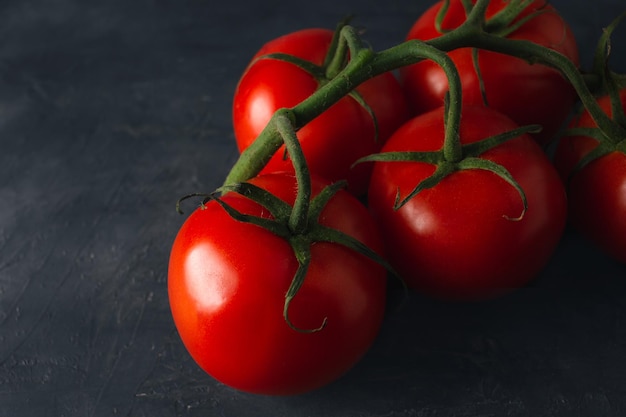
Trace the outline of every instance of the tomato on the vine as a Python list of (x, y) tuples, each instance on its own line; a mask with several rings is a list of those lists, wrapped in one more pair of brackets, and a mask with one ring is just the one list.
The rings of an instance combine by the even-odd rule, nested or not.
[[(472, 48), (459, 48), (448, 53), (458, 68), (462, 82), (464, 103), (474, 105), (485, 104), (509, 116), (519, 125), (539, 124), (543, 126), (543, 131), (533, 136), (542, 144), (547, 143), (564, 123), (576, 99), (575, 91), (569, 82), (556, 70), (540, 64), (532, 64), (515, 57), (484, 50), (478, 50), (476, 66)], [(561, 15), (546, 0), (535, 0), (522, 11), (511, 24), (524, 23), (505, 36), (511, 39), (526, 40), (552, 49), (564, 55), (577, 65), (579, 60), (577, 45), (572, 31)], [(400, 80), (408, 91), (407, 98), (418, 114), (441, 106), (448, 86), (446, 76), (438, 65), (430, 61), (423, 61), (400, 70)], [(438, 1), (420, 16), (408, 32), (407, 39), (431, 40), (442, 35), (437, 29), (435, 21), (444, 2)], [(458, 27), (467, 19), (462, 0), (452, 0), (440, 27), (444, 32)], [(492, 0), (486, 11), (486, 19), (490, 19), (512, 3), (506, 0)]]
[[(288, 312), (289, 321), (299, 329), (319, 329), (309, 333), (296, 330), (290, 326), (283, 315), (285, 297), (298, 265), (290, 244), (284, 239), (261, 227), (234, 219), (214, 199), (193, 212), (182, 226), (172, 247), (169, 265), (168, 289), (172, 314), (181, 339), (191, 355), (203, 370), (226, 385), (248, 392), (277, 395), (297, 394), (328, 384), (346, 372), (362, 357), (377, 335), (384, 314), (386, 293), (386, 269), (367, 257), (336, 243), (316, 242), (311, 247), (311, 262), (303, 284), (291, 302)], [(346, 190), (339, 190), (321, 211), (320, 224), (339, 230), (363, 243), (379, 254), (383, 251), (381, 238), (373, 219), (365, 206)], [(296, 179), (290, 174), (276, 173), (258, 176), (248, 181), (270, 192), (290, 204), (295, 203)], [(259, 204), (231, 190), (220, 199), (241, 213), (269, 218), (269, 213)], [(312, 190), (316, 196), (326, 182), (314, 178)]]
[[(593, 160), (579, 170), (574, 172), (579, 162), (599, 146), (598, 140), (589, 136), (580, 135), (562, 137), (555, 151), (554, 162), (565, 183), (568, 194), (570, 223), (583, 234), (612, 256), (622, 262), (626, 262), (626, 156), (623, 144), (626, 138), (622, 138), (622, 150), (614, 150)], [(598, 126), (587, 110), (572, 120), (569, 128), (594, 128)], [(606, 95), (598, 98), (597, 102), (606, 114), (613, 118), (610, 96)], [(626, 89), (621, 89), (620, 94), (621, 105), (626, 107)]]
[[(392, 73), (384, 73), (361, 84), (355, 90), (362, 100), (357, 100), (351, 96), (344, 97), (298, 131), (298, 134), (310, 171), (331, 181), (347, 180), (349, 190), (358, 196), (366, 191), (371, 169), (364, 166), (350, 167), (360, 157), (376, 152), (393, 131), (409, 117), (408, 106), (398, 81)], [(266, 55), (279, 53), (292, 55), (316, 66), (320, 69), (323, 65), (333, 39), (333, 31), (324, 29), (305, 29), (285, 35), (265, 44), (254, 57), (238, 83), (233, 102), (233, 120), (235, 136), (239, 150), (243, 151), (257, 138), (276, 110), (286, 107), (293, 107), (309, 97), (327, 80), (318, 77), (296, 64)], [(292, 170), (292, 163), (281, 148), (264, 168), (263, 173)]]
[[(398, 197), (404, 199), (423, 180), (431, 176), (437, 167), (425, 162), (375, 162), (368, 195), (370, 208), (378, 221), (386, 244), (390, 263), (411, 288), (438, 298), (458, 300), (477, 300), (495, 297), (522, 286), (532, 280), (548, 261), (560, 239), (566, 220), (566, 201), (564, 188), (556, 171), (541, 148), (530, 135), (524, 134), (497, 145), (476, 157), (492, 161), (506, 169), (526, 196), (527, 207), (526, 212), (519, 190), (494, 172), (482, 169), (463, 169), (452, 172), (433, 187), (423, 189), (395, 211), (394, 205)], [(430, 152), (442, 149), (444, 136), (444, 111), (440, 108), (413, 118), (399, 129), (387, 142), (381, 152)], [(489, 108), (464, 106), (460, 126), (461, 144), (469, 144), (518, 128), (511, 119)]]

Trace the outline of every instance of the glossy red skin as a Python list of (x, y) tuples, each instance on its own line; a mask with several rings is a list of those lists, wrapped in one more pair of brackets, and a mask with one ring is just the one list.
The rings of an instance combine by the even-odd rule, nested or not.
[[(547, 262), (561, 237), (566, 219), (566, 197), (560, 178), (538, 144), (528, 135), (524, 135), (483, 153), (481, 157), (498, 163), (509, 171), (527, 194), (528, 210), (520, 221), (510, 220), (519, 216), (524, 208), (519, 193), (501, 178), (485, 170), (460, 170), (445, 178), (435, 187), (421, 191), (397, 212), (392, 209), (397, 191), (405, 198), (421, 180), (431, 175), (435, 168), (432, 164), (420, 162), (375, 162), (369, 193), (369, 205), (381, 228), (392, 265), (411, 288), (434, 297), (449, 300), (475, 301), (496, 297), (523, 286), (534, 278)], [(389, 139), (382, 151), (438, 151), (443, 143), (443, 109), (437, 109), (410, 120)], [(462, 143), (469, 143), (516, 128), (516, 124), (507, 117), (488, 108), (465, 106), (460, 130)]]
[[(284, 298), (297, 266), (292, 250), (286, 241), (259, 227), (235, 221), (214, 201), (192, 213), (180, 229), (172, 248), (169, 266), (168, 290), (172, 314), (182, 341), (198, 365), (217, 380), (236, 389), (259, 394), (284, 395), (297, 394), (318, 388), (340, 377), (362, 357), (377, 335), (384, 314), (386, 281), (386, 270), (371, 260), (337, 244), (315, 243), (312, 249), (312, 262), (303, 286), (293, 300), (288, 314), (295, 326), (304, 329), (318, 328), (326, 317), (328, 325), (319, 332), (306, 334), (291, 329), (283, 318)], [(322, 212), (321, 222), (351, 235), (382, 254), (381, 239), (371, 216), (363, 204), (346, 191), (340, 191)], [(269, 174), (250, 180), (292, 204), (294, 198), (295, 180), (291, 175)], [(244, 213), (267, 216), (267, 211), (249, 200), (231, 193), (222, 199)], [(320, 192), (321, 180), (314, 182), (314, 193)]]
[[(576, 99), (575, 90), (557, 71), (539, 64), (531, 65), (520, 59), (488, 51), (480, 50), (479, 55), (479, 64), (484, 83), (488, 105), (509, 116), (520, 125), (539, 124), (543, 126), (542, 132), (534, 135), (535, 139), (543, 145), (550, 141), (565, 121)], [(537, 0), (522, 12), (518, 20), (539, 8), (547, 10), (531, 19), (507, 37), (511, 39), (528, 40), (560, 52), (578, 65), (579, 59), (577, 44), (569, 26), (552, 6), (541, 0)], [(448, 84), (444, 72), (433, 61), (423, 61), (400, 70), (400, 79), (407, 91), (407, 97), (417, 114), (442, 106)], [(474, 68), (471, 48), (460, 48), (449, 53), (459, 71), (463, 88), (463, 103), (477, 105), (483, 104), (477, 73)], [(435, 18), (443, 2), (437, 2), (415, 21), (406, 38), (428, 40), (442, 36), (435, 28)], [(443, 23), (443, 29), (453, 29), (465, 21), (465, 13), (460, 0), (452, 0)], [(489, 3), (486, 16), (490, 17), (503, 8), (509, 1), (494, 0)]]
[[(398, 80), (389, 72), (367, 81), (356, 88), (375, 113), (380, 134), (376, 141), (375, 126), (369, 113), (351, 97), (343, 98), (318, 117), (299, 130), (298, 135), (311, 172), (326, 178), (331, 182), (347, 179), (350, 191), (357, 196), (366, 191), (371, 169), (361, 165), (351, 169), (351, 165), (359, 158), (378, 151), (384, 142), (409, 116), (408, 106)], [(325, 29), (305, 29), (278, 38), (266, 44), (256, 55), (238, 83), (233, 102), (233, 121), (236, 140), (240, 152), (248, 147), (259, 135), (277, 109), (285, 107), (293, 107), (314, 93), (319, 87), (318, 82), (313, 76), (295, 65), (274, 59), (256, 59), (266, 54), (279, 52), (294, 55), (318, 65), (323, 63), (334, 33)], [(262, 172), (293, 171), (291, 161), (283, 159), (284, 151), (280, 149)]]
[[(554, 162), (566, 186), (569, 199), (569, 216), (571, 224), (610, 255), (626, 264), (626, 154), (619, 152), (612, 152), (590, 163), (570, 178), (574, 168), (583, 157), (598, 146), (597, 139), (585, 136), (569, 136), (561, 139), (555, 151)], [(570, 127), (593, 127), (597, 126), (587, 111), (571, 122)], [(609, 96), (598, 98), (599, 104), (606, 114), (613, 116)], [(626, 88), (620, 92), (621, 103), (626, 107)]]

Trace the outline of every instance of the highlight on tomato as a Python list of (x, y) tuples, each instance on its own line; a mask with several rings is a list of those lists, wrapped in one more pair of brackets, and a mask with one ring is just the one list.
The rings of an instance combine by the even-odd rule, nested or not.
[[(560, 239), (566, 222), (566, 199), (563, 186), (555, 169), (541, 148), (529, 134), (522, 134), (480, 152), (480, 144), (507, 132), (515, 131), (518, 127), (511, 119), (492, 109), (484, 107), (463, 106), (459, 133), (464, 156), (459, 161), (431, 160), (441, 152), (444, 140), (444, 109), (440, 108), (413, 118), (404, 125), (387, 141), (380, 154), (417, 153), (413, 160), (375, 161), (368, 197), (369, 206), (381, 229), (391, 264), (408, 286), (420, 292), (440, 299), (468, 301), (484, 300), (505, 294), (530, 282), (547, 263)], [(434, 183), (430, 180), (443, 171), (448, 173)], [(412, 196), (419, 185), (423, 188)]]
[[(577, 96), (573, 87), (557, 70), (540, 64), (532, 64), (515, 57), (485, 50), (464, 47), (448, 52), (460, 72), (463, 88), (463, 102), (470, 105), (487, 105), (507, 115), (519, 125), (539, 124), (544, 128), (533, 136), (542, 145), (547, 144), (566, 121)], [(514, 2), (507, 0), (491, 0), (486, 11), (486, 30), (492, 34), (518, 40), (525, 40), (549, 48), (562, 54), (578, 66), (579, 56), (575, 37), (568, 24), (553, 6), (545, 0), (536, 0), (532, 2)], [(424, 61), (400, 69), (400, 80), (407, 91), (407, 98), (417, 114), (434, 109), (442, 105), (448, 84), (444, 73), (439, 66), (430, 61)], [(406, 39), (433, 40), (462, 25), (466, 20), (466, 12), (462, 0), (450, 0), (447, 9), (441, 9), (447, 2), (439, 1), (426, 10), (415, 22), (408, 32)], [(525, 7), (520, 10), (510, 10), (521, 6)], [(442, 21), (437, 20), (442, 12)], [(505, 7), (509, 12), (502, 13)]]
[[(310, 262), (304, 280), (288, 305), (285, 300), (300, 264), (289, 241), (265, 228), (233, 217), (231, 211), (235, 210), (242, 216), (257, 216), (268, 222), (280, 217), (281, 208), (272, 215), (266, 207), (235, 191), (228, 191), (220, 197), (206, 202), (186, 219), (175, 239), (170, 256), (168, 276), (168, 292), (174, 322), (185, 347), (200, 367), (217, 380), (236, 389), (257, 394), (280, 395), (300, 394), (328, 384), (345, 374), (365, 354), (379, 331), (385, 310), (387, 271), (379, 263), (340, 244), (320, 240), (310, 245)], [(318, 214), (320, 226), (342, 232), (382, 255), (382, 241), (376, 225), (366, 207), (351, 194), (343, 189), (336, 192)], [(252, 178), (248, 183), (267, 191), (282, 201), (280, 205), (294, 205), (297, 184), (293, 174), (273, 173)], [(313, 199), (320, 194), (327, 182), (314, 177), (312, 188)], [(295, 235), (296, 244), (307, 243), (308, 235)]]
[(580, 232), (617, 260), (626, 263), (626, 136), (626, 116), (623, 111), (626, 106), (626, 89), (622, 89), (619, 93), (615, 108), (619, 113), (615, 112), (610, 95), (606, 94), (598, 98), (597, 102), (602, 110), (622, 128), (623, 135), (611, 138), (602, 134), (588, 110), (573, 119), (569, 127), (574, 134), (564, 136), (559, 142), (554, 155), (554, 162), (565, 184), (568, 194), (570, 223)]
[[(353, 162), (366, 155), (377, 152), (385, 141), (409, 116), (408, 106), (402, 88), (393, 74), (386, 72), (361, 84), (351, 93), (337, 102), (299, 130), (298, 134), (310, 171), (331, 181), (348, 180), (348, 190), (357, 195), (362, 195), (366, 191), (371, 169), (363, 165), (352, 168)], [(332, 30), (315, 28), (300, 30), (280, 37), (265, 44), (255, 55), (239, 81), (234, 95), (233, 106), (233, 121), (235, 137), (239, 151), (247, 149), (265, 127), (275, 111), (281, 108), (290, 108), (308, 98), (339, 71), (344, 58), (339, 50), (339, 57), (334, 56), (335, 34)], [(264, 168), (263, 173), (292, 170), (292, 163), (281, 148)]]

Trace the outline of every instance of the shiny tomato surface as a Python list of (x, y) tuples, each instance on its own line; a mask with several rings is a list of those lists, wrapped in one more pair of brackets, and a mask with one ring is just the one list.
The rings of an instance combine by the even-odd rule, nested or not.
[[(297, 394), (328, 384), (348, 371), (365, 353), (377, 335), (384, 313), (387, 270), (365, 256), (334, 243), (317, 242), (311, 248), (311, 263), (303, 285), (292, 301), (288, 313), (289, 320), (300, 330), (317, 329), (326, 319), (326, 325), (321, 330), (309, 333), (293, 330), (282, 316), (285, 296), (298, 266), (291, 247), (286, 240), (258, 226), (234, 220), (216, 201), (210, 201), (190, 215), (179, 231), (172, 248), (169, 265), (168, 290), (172, 314), (181, 339), (191, 355), (202, 369), (221, 382), (237, 389), (254, 393), (278, 395)], [(321, 213), (320, 223), (348, 234), (382, 254), (382, 242), (376, 226), (366, 208), (347, 191), (342, 190), (333, 197)], [(285, 174), (266, 174), (250, 181), (292, 204), (295, 198), (296, 182), (293, 176)], [(223, 196), (223, 201), (245, 214), (271, 217), (259, 204), (231, 191)], [(324, 182), (314, 180), (314, 195), (320, 191)]]
[[(533, 279), (549, 260), (562, 234), (566, 220), (566, 201), (564, 189), (556, 171), (537, 143), (529, 135), (521, 135), (483, 153), (478, 157), (499, 164), (509, 172), (525, 193), (528, 205), (525, 214), (520, 192), (499, 176), (485, 169), (469, 169), (452, 172), (433, 187), (422, 190), (397, 211), (393, 208), (398, 194), (402, 200), (423, 180), (433, 174), (435, 165), (424, 162), (375, 162), (368, 196), (371, 209), (381, 227), (392, 265), (411, 288), (438, 298), (454, 300), (476, 300), (492, 298), (523, 286)], [(403, 151), (436, 151), (442, 148), (444, 136), (444, 109), (437, 109), (414, 118), (401, 127), (383, 147), (382, 152)], [(514, 129), (518, 126), (507, 117), (490, 108), (465, 106), (459, 131), (462, 143), (467, 144)]]

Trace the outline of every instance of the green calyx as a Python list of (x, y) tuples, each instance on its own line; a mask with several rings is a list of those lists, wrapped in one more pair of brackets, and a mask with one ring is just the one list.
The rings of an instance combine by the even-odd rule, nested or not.
[[(547, 0), (543, 6), (537, 9), (522, 18), (519, 18), (523, 11), (533, 4), (535, 0), (509, 0), (508, 4), (491, 17), (486, 18), (486, 12), (489, 2), (474, 2), (471, 0), (460, 0), (466, 15), (466, 25), (479, 25), (484, 32), (503, 37), (505, 37), (514, 32), (530, 20), (542, 13), (546, 12)], [(451, 0), (444, 0), (440, 9), (435, 19), (435, 26), (437, 31), (442, 34), (454, 31), (452, 30), (443, 28), (443, 21), (449, 9)]]
[(626, 11), (612, 21), (604, 30), (597, 44), (594, 58), (592, 80), (597, 80), (594, 91), (596, 96), (608, 95), (611, 105), (611, 114), (610, 118), (603, 113), (593, 112), (594, 108), (585, 106), (596, 123), (597, 127), (580, 127), (567, 129), (562, 135), (566, 137), (573, 136), (584, 136), (593, 138), (598, 142), (597, 146), (580, 160), (570, 174), (569, 179), (575, 174), (594, 161), (613, 152), (620, 152), (626, 155), (626, 116), (624, 106), (621, 100), (620, 91), (626, 87), (626, 75), (616, 73), (611, 70), (609, 63), (611, 48), (611, 37), (614, 31), (626, 17)]
[[(304, 283), (311, 260), (311, 247), (318, 242), (325, 242), (340, 245), (364, 256), (378, 263), (393, 274), (393, 269), (382, 256), (355, 238), (340, 231), (320, 224), (320, 215), (329, 202), (346, 184), (343, 180), (329, 185), (313, 198), (310, 174), (295, 131), (293, 115), (288, 109), (277, 111), (270, 124), (282, 140), (294, 164), (297, 186), (295, 202), (292, 206), (268, 191), (249, 182), (227, 183), (210, 194), (191, 194), (182, 198), (176, 206), (180, 213), (180, 202), (185, 199), (197, 196), (203, 197), (203, 205), (215, 200), (235, 221), (247, 223), (260, 227), (287, 241), (292, 248), (298, 267), (286, 293), (283, 308), (283, 316), (287, 324), (294, 330), (305, 333), (310, 333), (322, 330), (328, 321), (326, 317), (318, 327), (310, 329), (303, 329), (294, 325), (289, 316), (289, 308), (292, 301)], [(227, 193), (234, 193), (251, 200), (263, 207), (270, 216), (260, 216), (243, 213), (226, 202), (222, 197)]]
[(538, 132), (542, 127), (535, 125), (522, 127), (514, 130), (490, 137), (474, 143), (462, 145), (460, 135), (460, 129), (462, 109), (462, 87), (458, 70), (448, 55), (436, 49), (417, 42), (414, 48), (419, 49), (421, 57), (430, 59), (439, 65), (445, 73), (448, 80), (448, 90), (444, 102), (444, 139), (442, 148), (438, 151), (430, 152), (388, 152), (370, 155), (358, 160), (355, 164), (366, 162), (425, 162), (435, 165), (436, 169), (432, 175), (422, 181), (406, 196), (402, 198), (398, 193), (393, 208), (397, 210), (422, 191), (435, 186), (448, 176), (457, 171), (472, 169), (479, 169), (492, 172), (500, 177), (517, 190), (523, 203), (523, 209), (519, 217), (515, 218), (505, 217), (511, 220), (520, 220), (524, 215), (527, 209), (527, 200), (524, 191), (519, 184), (503, 166), (479, 157), (484, 152), (522, 134)]
[[(370, 48), (365, 45), (352, 27), (347, 26), (352, 17), (347, 17), (338, 24), (335, 30), (334, 35), (324, 62), (321, 66), (296, 56), (284, 53), (272, 53), (260, 56), (256, 60), (271, 59), (282, 61), (295, 66), (301, 69), (312, 76), (317, 82), (320, 87), (326, 85), (338, 75), (346, 66), (350, 60), (350, 56), (366, 55), (368, 51), (371, 52)], [(349, 96), (365, 110), (371, 119), (374, 127), (374, 141), (379, 141), (379, 127), (377, 118), (371, 106), (367, 103), (359, 92), (355, 90), (347, 91), (345, 96)], [(344, 27), (349, 29), (344, 31)]]
[(486, 25), (485, 28), (487, 32), (503, 37), (506, 37), (537, 16), (548, 11), (545, 6), (549, 5), (547, 0), (544, 2), (543, 6), (533, 11), (523, 18), (519, 18), (522, 12), (534, 3), (534, 0), (510, 0), (508, 5), (486, 21)]
[(609, 64), (609, 60), (611, 51), (611, 38), (614, 31), (623, 20), (626, 19), (626, 11), (612, 21), (610, 25), (605, 28), (596, 48), (596, 52), (594, 58), (594, 73), (598, 75), (601, 80), (600, 94), (607, 94), (610, 98), (611, 103), (612, 123), (607, 123), (603, 126), (598, 125), (609, 141), (616, 145), (626, 139), (626, 117), (625, 110), (620, 97), (620, 90), (626, 87), (626, 76), (612, 71)]
[[(393, 270), (384, 258), (358, 240), (336, 229), (321, 225), (319, 221), (320, 214), (332, 197), (345, 186), (344, 182), (335, 183), (326, 187), (316, 196), (311, 200), (302, 222), (307, 226), (294, 231), (289, 225), (289, 220), (296, 208), (292, 206), (265, 190), (253, 184), (246, 182), (222, 187), (208, 197), (208, 200), (216, 201), (233, 219), (261, 227), (286, 240), (290, 245), (298, 263), (298, 267), (285, 296), (283, 308), (283, 316), (287, 324), (294, 330), (305, 333), (312, 333), (322, 330), (328, 321), (326, 317), (318, 327), (310, 329), (300, 328), (293, 324), (289, 316), (289, 308), (292, 301), (304, 283), (311, 260), (311, 247), (317, 242), (326, 242), (340, 245), (365, 256), (384, 266), (389, 271)], [(234, 192), (259, 204), (271, 214), (270, 218), (242, 213), (224, 201), (218, 194), (225, 192)]]
[[(540, 130), (539, 125), (532, 125), (522, 127), (469, 144), (461, 145), (461, 157), (457, 160), (449, 160), (446, 156), (444, 139), (444, 149), (430, 152), (387, 152), (371, 155), (361, 159), (356, 163), (367, 162), (417, 162), (433, 164), (436, 168), (432, 175), (419, 182), (407, 196), (401, 197), (398, 192), (394, 205), (396, 211), (422, 191), (436, 186), (445, 178), (458, 171), (475, 169), (488, 171), (494, 173), (513, 187), (518, 193), (523, 204), (523, 209), (518, 217), (512, 218), (505, 215), (508, 220), (522, 220), (528, 206), (525, 192), (509, 172), (502, 166), (492, 161), (478, 157), (479, 155), (509, 140), (516, 138), (525, 133), (534, 133)], [(454, 139), (460, 142), (459, 137)]]

